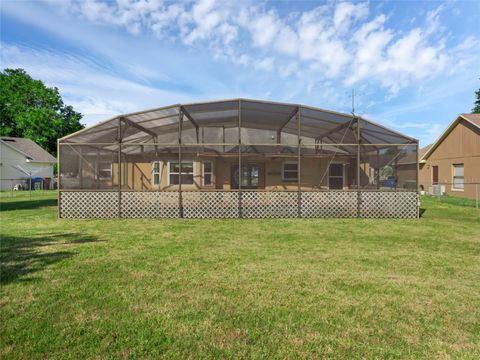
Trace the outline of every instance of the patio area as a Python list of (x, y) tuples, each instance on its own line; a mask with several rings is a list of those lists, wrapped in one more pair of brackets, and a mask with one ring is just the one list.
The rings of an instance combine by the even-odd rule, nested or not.
[(119, 116), (60, 139), (58, 145), (60, 182), (59, 187), (59, 218), (133, 218), (137, 217), (172, 218), (268, 218), (311, 217), (374, 217), (418, 218), (418, 141), (361, 117), (300, 105), (241, 99), (170, 106)]

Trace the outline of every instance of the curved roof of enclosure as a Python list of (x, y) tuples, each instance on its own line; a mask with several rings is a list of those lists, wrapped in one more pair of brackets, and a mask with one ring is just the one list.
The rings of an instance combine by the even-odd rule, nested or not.
[[(296, 115), (298, 111), (300, 122), (300, 135), (304, 144), (311, 144), (318, 142), (325, 144), (357, 144), (355, 121), (352, 115), (330, 111), (303, 105), (244, 99), (225, 100), (199, 103), (179, 104), (138, 112), (120, 115), (62, 138), (59, 143), (95, 144), (117, 143), (119, 138), (126, 144), (137, 144), (148, 143), (171, 144), (178, 143), (179, 115), (183, 112), (182, 141), (186, 144), (195, 144), (195, 134), (201, 129), (202, 131), (215, 129), (217, 138), (210, 142), (221, 143), (217, 137), (226, 131), (236, 131), (240, 122), (242, 129), (251, 129), (255, 131), (242, 133), (242, 144), (264, 144), (270, 133), (273, 140), (275, 134), (280, 133), (286, 138), (298, 135)], [(358, 116), (360, 120), (361, 144), (416, 144), (417, 140)], [(230, 139), (222, 141), (226, 143), (238, 143), (238, 138), (226, 136)]]

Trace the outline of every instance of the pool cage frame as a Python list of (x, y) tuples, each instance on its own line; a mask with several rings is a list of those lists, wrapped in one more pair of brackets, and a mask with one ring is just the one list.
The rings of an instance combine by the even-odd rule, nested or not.
[[(59, 185), (58, 218), (129, 218), (134, 217), (175, 218), (270, 218), (299, 217), (419, 218), (418, 182), (418, 140), (409, 137), (353, 114), (344, 114), (302, 105), (242, 99), (232, 99), (205, 103), (179, 104), (118, 116), (59, 139), (57, 146)], [(68, 188), (63, 186), (62, 156), (66, 149), (83, 146), (109, 151), (116, 156), (117, 168), (112, 168), (118, 181), (107, 189), (83, 188)], [(179, 163), (178, 185), (170, 189), (152, 189), (146, 190), (124, 189), (122, 182), (128, 149), (145, 147), (166, 152)], [(214, 152), (209, 156), (237, 157), (238, 177), (238, 189), (183, 189), (183, 162), (186, 155), (207, 147), (222, 149)], [(296, 189), (282, 190), (255, 190), (242, 188), (242, 167), (252, 155), (246, 152), (246, 148), (252, 148), (266, 159), (273, 157), (285, 157), (296, 160), (297, 168)], [(349, 157), (349, 166), (355, 163), (354, 179), (347, 190), (326, 190), (321, 188), (326, 172), (322, 177), (319, 187), (309, 189), (302, 185), (302, 160), (309, 156), (314, 157), (313, 153), (328, 160), (328, 166), (339, 156)], [(415, 184), (408, 189), (393, 187), (386, 189), (380, 185), (380, 152), (387, 148), (403, 149), (392, 155), (390, 161), (398, 161), (397, 156), (408, 157), (415, 168), (414, 178), (409, 181)], [(377, 158), (372, 158), (369, 165), (376, 162), (373, 189), (362, 185), (362, 157), (373, 150)], [(275, 143), (268, 142), (263, 134), (262, 141), (248, 142), (242, 135), (251, 130), (256, 131), (276, 132)], [(205, 142), (204, 134), (205, 128), (218, 128), (221, 141)], [(236, 129), (236, 141), (226, 142), (226, 129)], [(162, 128), (171, 137), (175, 136), (176, 145), (171, 141), (161, 142)], [(318, 121), (318, 129), (322, 129), (321, 133), (308, 134), (315, 126), (311, 125), (314, 120)], [(148, 127), (144, 124), (167, 119), (161, 125)], [(290, 142), (282, 143), (282, 135), (289, 137)], [(193, 142), (183, 139), (187, 131)], [(291, 152), (287, 155), (280, 152), (286, 147)], [(95, 130), (110, 137), (105, 141), (105, 135), (98, 136)], [(404, 149), (409, 149), (410, 153), (405, 156)], [(271, 154), (267, 149), (275, 149)], [(111, 137), (115, 131), (115, 140)]]

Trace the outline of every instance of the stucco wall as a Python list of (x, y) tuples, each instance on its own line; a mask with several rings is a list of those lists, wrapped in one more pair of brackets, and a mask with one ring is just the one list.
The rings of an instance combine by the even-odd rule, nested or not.
[[(231, 167), (238, 164), (238, 159), (234, 158), (229, 159), (223, 158), (199, 157), (193, 158), (185, 155), (184, 160), (194, 160), (194, 185), (182, 184), (182, 190), (207, 189), (216, 189), (231, 190)], [(152, 162), (127, 162), (122, 167), (122, 181), (124, 189), (139, 190), (149, 190), (153, 189), (166, 190), (177, 190), (179, 185), (168, 185), (168, 161), (177, 159), (172, 157), (157, 157), (160, 162), (161, 178), (159, 186), (152, 186)], [(241, 164), (257, 164), (260, 170), (259, 177), (259, 188), (264, 188), (268, 190), (297, 190), (297, 181), (286, 181), (282, 179), (282, 170), (284, 159), (256, 160), (244, 158)], [(328, 174), (326, 170), (329, 159), (312, 159), (306, 158), (301, 161), (301, 183), (302, 189), (328, 189)], [(202, 186), (202, 161), (213, 161), (213, 186)], [(344, 189), (348, 189), (350, 182), (348, 178), (350, 173), (346, 159), (336, 161), (344, 164)], [(112, 186), (118, 185), (118, 171), (117, 164), (113, 164)]]

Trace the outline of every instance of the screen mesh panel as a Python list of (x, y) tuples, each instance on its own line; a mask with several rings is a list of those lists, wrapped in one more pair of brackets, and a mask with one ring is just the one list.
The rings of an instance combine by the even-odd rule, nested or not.
[(59, 148), (60, 172), (60, 215), (64, 217), (247, 217), (418, 217), (417, 186), (417, 141), (367, 120), (344, 114), (299, 105), (240, 99), (214, 102), (171, 106), (120, 116), (62, 139)]

